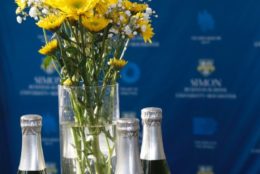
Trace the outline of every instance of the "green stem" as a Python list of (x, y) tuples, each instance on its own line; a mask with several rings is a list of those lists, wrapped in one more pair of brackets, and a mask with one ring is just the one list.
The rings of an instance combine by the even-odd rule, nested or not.
[(92, 147), (93, 151), (93, 155), (96, 157), (95, 168), (96, 174), (105, 174), (102, 171), (102, 163), (101, 152), (99, 142), (99, 134), (95, 135), (93, 137), (93, 143)]
[(111, 148), (106, 134), (105, 133), (105, 137), (107, 145), (109, 151), (108, 156), (108, 161), (107, 170), (107, 174), (111, 174), (111, 170), (112, 162), (111, 160), (113, 152), (113, 148)]
[(48, 41), (46, 31), (45, 29), (41, 29), (43, 30), (44, 39), (46, 44), (48, 43)]
[(81, 141), (77, 138), (79, 138), (79, 133), (76, 129), (78, 128), (72, 128), (72, 131), (74, 139), (75, 146), (78, 158), (79, 159), (77, 159), (80, 170), (80, 173), (83, 174), (84, 174), (84, 167), (82, 162), (83, 158), (82, 160), (81, 149), (82, 149), (81, 146)]
[(59, 69), (58, 68), (55, 62), (53, 61), (56, 60), (57, 61), (55, 56), (51, 56), (52, 58), (52, 63), (54, 67), (60, 78), (62, 78), (62, 76)]

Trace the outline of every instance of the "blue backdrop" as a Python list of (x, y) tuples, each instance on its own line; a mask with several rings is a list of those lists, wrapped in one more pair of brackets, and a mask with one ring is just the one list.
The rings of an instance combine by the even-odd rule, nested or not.
[[(222, 0), (216, 1), (196, 0), (166, 0), (162, 1), (152, 1), (152, 5), (160, 16), (154, 23), (156, 35), (151, 45), (144, 44), (139, 38), (131, 41), (126, 57), (130, 61), (122, 73), (123, 77), (120, 81), (120, 93), (121, 115), (126, 116), (140, 117), (140, 109), (147, 106), (157, 106), (163, 108), (163, 136), (166, 155), (173, 174), (260, 174), (260, 33), (260, 2), (256, 0)], [(43, 71), (40, 67), (42, 58), (36, 51), (41, 47), (43, 38), (41, 32), (32, 21), (27, 21), (20, 26), (16, 23), (15, 4), (10, 0), (2, 0), (0, 7), (0, 127), (0, 173), (16, 173), (20, 157), (21, 143), (21, 132), (19, 124), (19, 118), (22, 114), (37, 113), (44, 116), (44, 125), (49, 125), (43, 128), (43, 143), (46, 162), (53, 174), (59, 172), (59, 144), (57, 86), (59, 80), (53, 70)]]

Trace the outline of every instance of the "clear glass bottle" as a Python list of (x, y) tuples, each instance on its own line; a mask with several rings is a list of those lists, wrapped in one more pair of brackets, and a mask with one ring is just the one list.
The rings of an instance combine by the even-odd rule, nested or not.
[(115, 174), (143, 174), (143, 170), (141, 165), (141, 161), (139, 155), (138, 135), (139, 127), (139, 120), (134, 118), (122, 118), (117, 121), (117, 161)]
[(20, 162), (18, 172), (18, 174), (47, 174), (46, 169), (44, 158), (41, 141), (41, 139), (42, 117), (38, 115), (23, 115), (20, 120), (22, 131), (22, 148)]
[(141, 110), (142, 116), (141, 114), (143, 126), (143, 137), (140, 157), (142, 161), (142, 163), (144, 170), (144, 174), (169, 174), (171, 173), (168, 166), (165, 155), (163, 144), (161, 127), (162, 115), (162, 111), (160, 108), (150, 107), (149, 108), (145, 108)]

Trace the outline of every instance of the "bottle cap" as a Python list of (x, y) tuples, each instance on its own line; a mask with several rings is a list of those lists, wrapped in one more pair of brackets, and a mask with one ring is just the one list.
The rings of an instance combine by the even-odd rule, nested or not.
[(139, 120), (135, 118), (122, 118), (118, 120), (117, 121), (117, 130), (122, 131), (131, 132), (140, 130), (139, 129)]
[(21, 116), (20, 121), (21, 126), (22, 128), (27, 127), (41, 127), (42, 125), (42, 117), (39, 115), (31, 114), (27, 114), (29, 115), (25, 115)]
[(156, 121), (162, 120), (162, 110), (161, 108), (153, 107), (146, 107), (148, 108), (143, 108), (141, 111), (141, 116), (143, 120)]

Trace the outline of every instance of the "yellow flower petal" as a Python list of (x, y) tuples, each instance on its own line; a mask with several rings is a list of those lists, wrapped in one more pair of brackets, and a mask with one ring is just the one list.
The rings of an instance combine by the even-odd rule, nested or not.
[[(21, 11), (25, 9), (26, 7), (26, 1), (20, 0), (15, 0), (16, 3), (18, 7), (19, 11)], [(17, 9), (17, 11), (18, 11), (18, 10)]]
[(72, 86), (73, 85), (72, 81), (68, 78), (69, 79), (66, 79), (63, 83), (64, 86)]
[(145, 27), (144, 31), (141, 32), (141, 34), (145, 42), (153, 43), (152, 42), (152, 40), (151, 40), (154, 35), (153, 29), (151, 25), (152, 24), (147, 24)]
[(123, 59), (111, 58), (108, 63), (109, 65), (117, 69), (122, 69), (127, 63), (127, 61)]
[(119, 0), (101, 0), (96, 4), (95, 9), (95, 11), (99, 14), (104, 15), (108, 10), (108, 9), (111, 5), (115, 5), (118, 1)]
[(151, 44), (152, 40), (151, 40), (154, 35), (153, 29), (151, 25), (148, 20), (143, 19), (140, 15), (138, 16), (142, 18), (140, 18), (138, 19), (137, 24), (139, 28), (139, 31), (145, 42), (150, 42)]
[(79, 16), (82, 15), (88, 11), (93, 9), (99, 0), (45, 0), (44, 3), (53, 8), (55, 8), (63, 12), (66, 16), (71, 17), (75, 19), (78, 19)]
[(82, 19), (82, 25), (87, 29), (94, 32), (98, 32), (102, 30), (107, 27), (108, 23), (109, 25), (109, 20), (103, 17), (99, 17), (95, 16), (89, 17), (84, 16)]
[(43, 55), (48, 55), (52, 53), (57, 49), (58, 45), (58, 41), (55, 39), (51, 41), (44, 46), (39, 50), (39, 53)]
[(48, 30), (54, 31), (56, 30), (61, 26), (65, 19), (65, 16), (60, 14), (61, 15), (50, 14), (50, 15), (42, 19), (38, 22), (36, 24), (41, 28)]
[(146, 4), (140, 4), (135, 2), (131, 2), (127, 0), (125, 0), (123, 3), (124, 7), (128, 10), (132, 11), (133, 12), (140, 12), (146, 10), (146, 8), (149, 6)]

